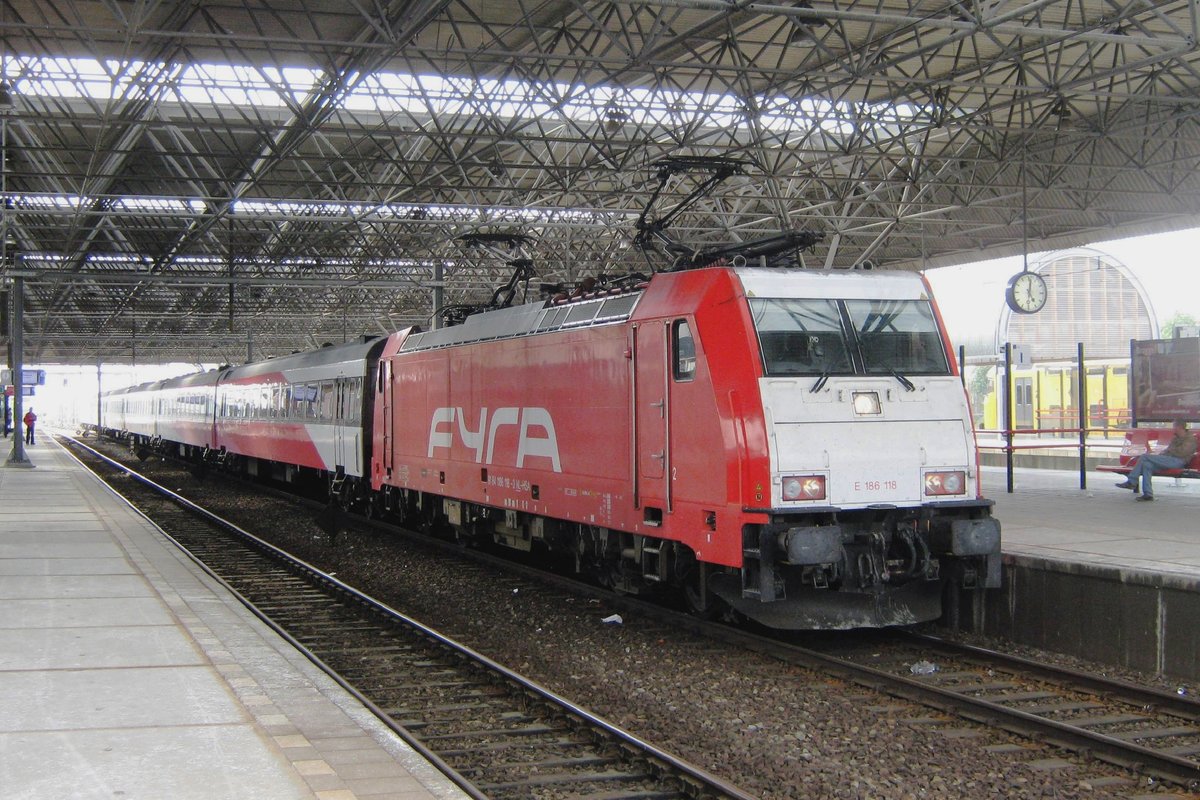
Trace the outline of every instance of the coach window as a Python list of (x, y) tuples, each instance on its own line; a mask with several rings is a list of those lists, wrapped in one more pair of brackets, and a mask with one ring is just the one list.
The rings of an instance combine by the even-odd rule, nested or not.
[(694, 379), (696, 367), (696, 355), (694, 339), (688, 322), (684, 320), (678, 320), (673, 323), (672, 330), (672, 343), (674, 358), (673, 374), (676, 381), (689, 381)]
[(321, 382), (320, 389), (321, 393), (320, 400), (320, 409), (318, 414), (318, 418), (325, 421), (332, 421), (334, 418), (335, 404), (337, 400), (334, 383), (330, 381)]
[(363, 388), (363, 378), (355, 377), (348, 382), (348, 406), (346, 416), (347, 422), (351, 424), (358, 424), (361, 420), (361, 412)]
[(308, 419), (315, 419), (318, 415), (317, 411), (319, 400), (319, 384), (304, 384), (303, 407), (303, 418)]

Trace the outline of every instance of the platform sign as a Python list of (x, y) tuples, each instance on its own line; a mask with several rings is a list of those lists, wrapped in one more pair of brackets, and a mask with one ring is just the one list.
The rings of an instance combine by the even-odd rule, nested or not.
[[(22, 397), (31, 397), (35, 396), (35, 388), (32, 386), (22, 386)], [(15, 393), (15, 387), (12, 385), (6, 385), (4, 388), (4, 393), (6, 397), (13, 397)]]
[[(22, 369), (21, 374), (22, 378), (21, 385), (26, 386), (45, 385), (46, 375), (45, 370), (37, 369)], [(10, 368), (0, 371), (0, 383), (7, 384), (14, 384), (13, 377), (13, 372)]]
[(1134, 341), (1132, 351), (1132, 383), (1137, 421), (1169, 422), (1178, 419), (1193, 421), (1200, 420), (1200, 338), (1184, 338)]

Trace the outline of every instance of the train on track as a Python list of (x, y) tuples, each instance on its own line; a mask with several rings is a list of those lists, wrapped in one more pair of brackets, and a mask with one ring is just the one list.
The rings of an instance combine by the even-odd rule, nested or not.
[(677, 587), (699, 611), (721, 603), (771, 627), (826, 628), (906, 624), (940, 617), (943, 586), (999, 585), (999, 526), (979, 492), (977, 455), (965, 394), (927, 285), (918, 274), (717, 267), (656, 275), (634, 286), (470, 315), (462, 325), (423, 332), (412, 329), (377, 338), (105, 393), (102, 426), (142, 451), (158, 450), (252, 475), (323, 486), (344, 506), (523, 550), (542, 548), (569, 556), (576, 567), (625, 592)]
[(342, 506), (468, 540), (560, 556), (572, 569), (628, 594), (672, 591), (699, 613), (734, 612), (781, 630), (906, 625), (941, 617), (945, 595), (962, 587), (995, 588), (1000, 582), (1000, 528), (980, 490), (978, 457), (966, 395), (928, 284), (917, 273), (754, 267), (721, 254), (699, 267), (660, 272), (639, 280), (596, 284), (570, 295), (461, 315), (461, 324), (424, 331), (413, 328), (386, 336), (105, 393), (102, 428), (144, 452), (155, 451), (289, 483), (312, 482)]

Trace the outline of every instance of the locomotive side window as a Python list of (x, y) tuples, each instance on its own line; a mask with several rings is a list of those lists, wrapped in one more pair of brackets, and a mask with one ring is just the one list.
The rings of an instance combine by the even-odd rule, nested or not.
[(684, 320), (676, 320), (672, 326), (672, 350), (674, 355), (673, 368), (673, 374), (676, 381), (688, 381), (694, 379), (696, 367), (696, 357), (695, 342), (688, 322)]
[(845, 304), (853, 322), (866, 372), (873, 374), (949, 374), (948, 362), (929, 302), (916, 300), (846, 300)]
[(855, 372), (840, 309), (836, 300), (779, 298), (773, 299), (751, 298), (749, 302), (762, 353), (765, 374), (769, 376), (794, 375), (850, 374)]

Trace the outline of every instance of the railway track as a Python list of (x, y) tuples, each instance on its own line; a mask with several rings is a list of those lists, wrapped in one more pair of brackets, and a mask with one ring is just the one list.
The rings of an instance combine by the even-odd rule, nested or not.
[(252, 611), (282, 634), (474, 798), (603, 797), (680, 799), (692, 798), (750, 800), (743, 791), (641, 740), (500, 665), (401, 614), (158, 485), (78, 441), (63, 437), (76, 457), (161, 528), (201, 566), (232, 589)]
[[(522, 591), (552, 585), (568, 593), (604, 598), (606, 606), (659, 621), (666, 629), (687, 630), (897, 697), (1107, 763), (1152, 779), (1165, 781), (1193, 790), (1200, 789), (1200, 704), (1193, 699), (1116, 680), (929, 637), (901, 636), (807, 636), (791, 641), (701, 620), (632, 598), (616, 595), (559, 575), (550, 574), (478, 551), (414, 535), (428, 544), (444, 549), (455, 559), (467, 558), (487, 566), (488, 574), (505, 571)], [(926, 674), (915, 674), (911, 667), (926, 661), (937, 668)], [(355, 520), (354, 524), (381, 526), (378, 521)]]
[(1195, 790), (1200, 789), (1200, 702), (1184, 695), (925, 635), (888, 633), (877, 642), (865, 642), (850, 650), (839, 644), (835, 655), (844, 662), (857, 664), (926, 697), (948, 705), (963, 715), (1078, 752)]
[[(603, 598), (607, 605), (627, 613), (657, 620), (667, 630), (686, 630), (887, 694), (1111, 765), (1155, 781), (1164, 781), (1194, 791), (1200, 790), (1200, 703), (1191, 697), (922, 634), (895, 631), (825, 634), (764, 634), (703, 620), (634, 598), (614, 594), (570, 578), (435, 540), (433, 546), (529, 581), (522, 589), (550, 584), (568, 593)], [(913, 666), (931, 664), (933, 671), (913, 670)]]
[(617, 607), (661, 617), (665, 624), (690, 628), (703, 635), (751, 649), (777, 659), (974, 722), (1131, 771), (1154, 782), (1162, 781), (1200, 792), (1200, 702), (1178, 694), (925, 635), (897, 632), (811, 637), (824, 643), (801, 645), (781, 639), (693, 619), (623, 598)]

